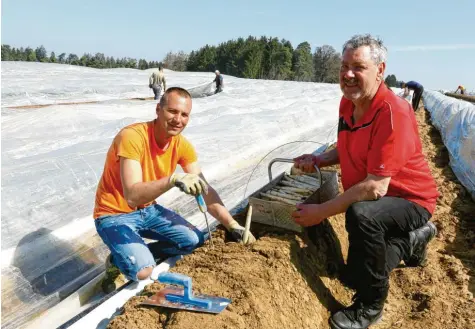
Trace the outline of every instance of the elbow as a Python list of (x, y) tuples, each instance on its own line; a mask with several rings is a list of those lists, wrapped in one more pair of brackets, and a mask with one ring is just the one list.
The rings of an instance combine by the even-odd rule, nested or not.
[(372, 200), (377, 200), (383, 197), (387, 194), (388, 188), (389, 187), (385, 185), (387, 184), (382, 184), (373, 181), (368, 187), (367, 192), (367, 199)]
[(125, 199), (127, 203), (130, 208), (134, 209), (138, 206), (138, 202), (135, 202), (137, 201), (129, 197), (125, 197)]
[(125, 191), (124, 194), (124, 198), (130, 208), (134, 209), (135, 208), (138, 206), (138, 200), (135, 199), (130, 191)]
[(129, 207), (133, 209), (134, 209), (138, 206), (137, 202), (134, 202), (133, 200), (126, 198), (126, 201)]

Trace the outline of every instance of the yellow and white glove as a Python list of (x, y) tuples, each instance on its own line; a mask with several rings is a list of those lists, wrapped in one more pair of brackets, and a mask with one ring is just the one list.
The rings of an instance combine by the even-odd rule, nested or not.
[(176, 173), (171, 175), (169, 181), (171, 186), (175, 186), (185, 193), (190, 194), (196, 196), (200, 194), (208, 194), (208, 187), (204, 180), (199, 177), (199, 175), (187, 173)]
[(237, 221), (233, 220), (232, 222), (226, 225), (225, 226), (228, 231), (236, 242), (241, 242), (245, 244), (252, 243), (253, 243), (257, 240), (255, 238), (250, 231), (246, 239), (246, 241), (244, 241), (244, 234), (245, 228), (240, 225)]

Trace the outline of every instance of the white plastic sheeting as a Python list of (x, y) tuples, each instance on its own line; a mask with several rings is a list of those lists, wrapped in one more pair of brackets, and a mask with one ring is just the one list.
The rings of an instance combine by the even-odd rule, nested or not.
[[(102, 172), (106, 152), (115, 134), (125, 125), (154, 118), (156, 101), (123, 100), (129, 98), (141, 98), (153, 96), (147, 84), (150, 71), (123, 69), (102, 70), (55, 64), (2, 62), (2, 323), (3, 328), (16, 328), (58, 302), (101, 271), (107, 251), (95, 232), (93, 220), (91, 216), (96, 186)], [(242, 79), (224, 76), (226, 87), (222, 93), (194, 100), (190, 123), (183, 133), (197, 149), (203, 172), (229, 208), (236, 206), (242, 199), (267, 182), (267, 164), (274, 157), (290, 158), (305, 152), (311, 152), (328, 142), (335, 140), (338, 109), (341, 94), (338, 85)], [(214, 73), (183, 73), (166, 71), (167, 86), (182, 86), (200, 94), (213, 94)], [(161, 204), (177, 211), (200, 228), (205, 228), (202, 214), (198, 212), (194, 199), (174, 189), (157, 199)], [(94, 104), (55, 105), (37, 109), (12, 109), (8, 106), (92, 101), (102, 101)], [(296, 140), (315, 141), (289, 144), (269, 154), (254, 173), (246, 189), (251, 172), (262, 157), (277, 146)], [(284, 170), (289, 164), (279, 164), (274, 167), (274, 173)]]
[(431, 120), (434, 125), (440, 132), (444, 143), (448, 150), (450, 158), (450, 165), (458, 179), (467, 189), (471, 194), (472, 197), (475, 201), (475, 105), (465, 101), (446, 96), (439, 92), (435, 91), (424, 91), (423, 97), (425, 106), (431, 114)]

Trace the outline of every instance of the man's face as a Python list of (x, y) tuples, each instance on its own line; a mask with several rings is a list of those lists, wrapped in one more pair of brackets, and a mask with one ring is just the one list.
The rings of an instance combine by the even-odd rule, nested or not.
[(188, 123), (190, 114), (192, 107), (192, 102), (190, 98), (184, 97), (174, 92), (168, 95), (168, 104), (163, 108), (158, 105), (156, 111), (158, 120), (161, 130), (165, 133), (167, 137), (177, 136), (181, 133)]
[(385, 64), (384, 62), (377, 65), (371, 58), (371, 50), (369, 46), (363, 46), (356, 49), (348, 49), (344, 51), (340, 71), (340, 86), (345, 98), (346, 98), (352, 101), (360, 101), (367, 98), (370, 99), (375, 93), (384, 74)]

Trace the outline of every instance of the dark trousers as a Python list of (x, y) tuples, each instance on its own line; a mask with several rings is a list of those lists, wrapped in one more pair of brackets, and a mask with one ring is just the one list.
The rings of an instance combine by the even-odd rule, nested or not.
[(217, 86), (216, 87), (215, 94), (216, 94), (222, 91), (222, 89), (221, 85)]
[(359, 297), (366, 304), (383, 304), (387, 296), (389, 285), (389, 273), (403, 260), (408, 260), (410, 256), (409, 232), (422, 226), (428, 221), (431, 215), (425, 208), (404, 199), (395, 197), (384, 197), (376, 201), (365, 201), (352, 204), (346, 212), (346, 226), (349, 236), (349, 248), (347, 264), (347, 269)]
[(415, 89), (414, 90), (412, 101), (412, 106), (414, 111), (416, 111), (418, 109), (419, 105), (424, 89), (423, 87)]

